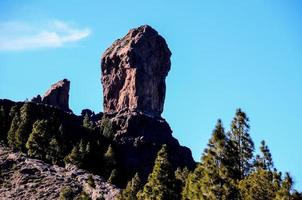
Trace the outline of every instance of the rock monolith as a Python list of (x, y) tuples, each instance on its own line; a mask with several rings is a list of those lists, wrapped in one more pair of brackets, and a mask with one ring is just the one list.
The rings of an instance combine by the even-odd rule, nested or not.
[(106, 50), (101, 59), (102, 82), (104, 99), (103, 104), (105, 113), (115, 113), (127, 110), (128, 111), (134, 111), (156, 117), (160, 116), (163, 111), (166, 90), (165, 79), (170, 69), (171, 64), (170, 59), (171, 53), (163, 37), (158, 34), (158, 32), (148, 25), (144, 25), (130, 30), (127, 35), (122, 38), (117, 40)]

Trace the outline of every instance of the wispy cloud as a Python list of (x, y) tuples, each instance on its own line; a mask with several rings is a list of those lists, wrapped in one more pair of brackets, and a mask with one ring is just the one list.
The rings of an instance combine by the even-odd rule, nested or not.
[(0, 51), (12, 51), (32, 49), (39, 48), (48, 48), (61, 47), (66, 44), (75, 42), (80, 40), (90, 35), (92, 31), (88, 28), (77, 28), (73, 25), (62, 21), (57, 20), (53, 20), (40, 24), (30, 24), (22, 22), (4, 22), (0, 23)]

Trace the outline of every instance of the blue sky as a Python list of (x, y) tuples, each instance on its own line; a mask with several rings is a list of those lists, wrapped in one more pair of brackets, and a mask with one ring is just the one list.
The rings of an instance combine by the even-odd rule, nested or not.
[(264, 139), (270, 147), (276, 167), (283, 171), (290, 171), (296, 183), (296, 188), (302, 191), (302, 133), (301, 129), (302, 121), (302, 28), (301, 24), (302, 4), (299, 0), (282, 1), (277, 0), (214, 1), (172, 1), (152, 0), (144, 2), (140, 1), (67, 1), (28, 1), (2, 0), (0, 5), (0, 97), (15, 100), (23, 100), (45, 92), (52, 83), (64, 78), (71, 79), (70, 106), (77, 115), (84, 108), (89, 108), (97, 112), (102, 111), (102, 92), (100, 80), (100, 56), (113, 41), (126, 34), (129, 29), (144, 24), (148, 24), (155, 28), (166, 40), (172, 52), (172, 67), (167, 79), (167, 94), (163, 116), (169, 123), (180, 143), (191, 148), (194, 158), (198, 161), (202, 151), (205, 147), (218, 118), (222, 119), (227, 130), (237, 107), (240, 107), (249, 115), (251, 127), (251, 135), (258, 149), (260, 141)]

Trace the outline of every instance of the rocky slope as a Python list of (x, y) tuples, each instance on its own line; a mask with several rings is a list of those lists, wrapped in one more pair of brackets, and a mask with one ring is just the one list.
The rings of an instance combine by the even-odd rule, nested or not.
[[(44, 199), (58, 199), (63, 190), (67, 188), (71, 188), (73, 197), (78, 197), (84, 193), (92, 199), (105, 199), (112, 200), (119, 193), (119, 189), (108, 183), (98, 176), (91, 174), (72, 165), (68, 165), (64, 168), (56, 165), (51, 165), (39, 160), (29, 158), (20, 153), (14, 153), (10, 150), (0, 145), (0, 199), (6, 200), (9, 199), (23, 200)], [(89, 175), (94, 180), (95, 186), (89, 184)]]

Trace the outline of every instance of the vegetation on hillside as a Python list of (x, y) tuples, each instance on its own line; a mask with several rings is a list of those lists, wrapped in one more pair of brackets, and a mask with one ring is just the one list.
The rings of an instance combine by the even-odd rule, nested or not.
[[(254, 144), (250, 134), (249, 118), (242, 110), (238, 109), (233, 120), (229, 131), (225, 131), (221, 120), (218, 120), (207, 146), (202, 155), (201, 160), (192, 172), (185, 168), (178, 168), (175, 172), (171, 165), (170, 155), (174, 154), (167, 145), (163, 145), (157, 155), (153, 169), (147, 180), (142, 180), (139, 173), (134, 173), (132, 178), (118, 197), (121, 200), (137, 200), (150, 199), (167, 200), (174, 199), (195, 200), (199, 199), (210, 200), (229, 200), (291, 200), (302, 199), (302, 194), (293, 189), (293, 180), (289, 173), (282, 174), (275, 168), (270, 150), (265, 141), (261, 141), (259, 155), (254, 155)], [(125, 182), (123, 172), (119, 165), (118, 154), (113, 138), (115, 131), (113, 126), (108, 118), (102, 117), (98, 126), (91, 118), (95, 117), (93, 111), (83, 110), (82, 115), (78, 116), (66, 113), (53, 107), (38, 105), (29, 102), (25, 103), (8, 103), (0, 104), (0, 138), (2, 142), (16, 151), (22, 151), (32, 157), (41, 159), (47, 162), (59, 165), (73, 164), (103, 177), (109, 182), (121, 186), (126, 186), (121, 183)], [(61, 198), (66, 198), (71, 195), (67, 189), (62, 191)], [(90, 178), (89, 183), (93, 188), (94, 180)]]
[[(62, 166), (69, 163), (88, 170), (96, 174), (109, 178), (113, 170), (115, 175), (119, 169), (118, 163), (114, 155), (115, 144), (109, 139), (113, 133), (113, 128), (110, 122), (107, 118), (102, 118), (102, 123), (101, 127), (97, 127), (90, 119), (94, 114), (85, 109), (81, 116), (72, 115), (52, 107), (26, 102), (28, 103), (17, 103), (15, 104), (9, 103), (1, 105), (0, 110), (0, 138), (2, 143), (6, 144), (14, 150), (26, 153), (31, 157), (40, 159), (53, 164), (57, 164)], [(115, 179), (110, 180), (114, 183), (119, 184), (121, 180)]]
[[(302, 199), (302, 194), (293, 189), (293, 181), (288, 172), (283, 175), (275, 168), (273, 164), (272, 156), (266, 143), (262, 141), (260, 147), (260, 155), (254, 155), (254, 145), (249, 133), (249, 121), (246, 115), (242, 110), (238, 109), (232, 122), (230, 131), (225, 132), (222, 122), (218, 120), (207, 146), (202, 155), (201, 161), (194, 170), (190, 172), (186, 169), (178, 169), (174, 175), (169, 166), (169, 159), (167, 146), (163, 146), (159, 152), (155, 163), (153, 171), (149, 176), (147, 183), (144, 186), (139, 184), (132, 184), (138, 179), (138, 175), (128, 183), (127, 188), (120, 194), (119, 199), (140, 199), (168, 200), (172, 199), (195, 200), (288, 200), (295, 200)], [(134, 191), (139, 191), (135, 196)]]

